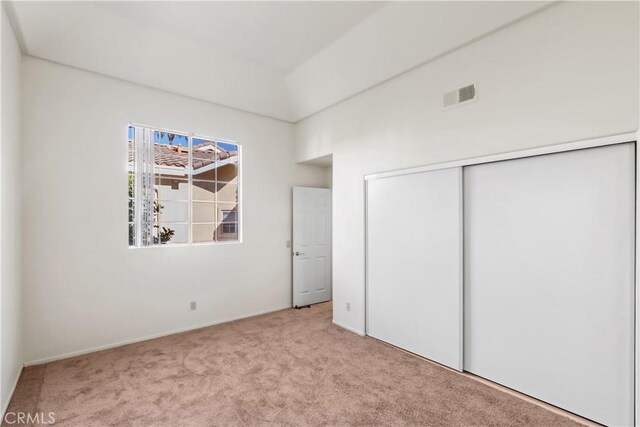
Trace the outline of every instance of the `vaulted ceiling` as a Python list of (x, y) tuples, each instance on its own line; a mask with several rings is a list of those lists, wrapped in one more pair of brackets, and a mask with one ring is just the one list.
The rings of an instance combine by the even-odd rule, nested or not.
[(307, 2), (191, 2), (187, 1), (79, 2), (7, 2), (7, 9), (24, 53), (33, 56), (148, 86), (287, 121), (295, 122), (430, 60), (548, 6), (550, 2), (366, 2), (311, 1)]

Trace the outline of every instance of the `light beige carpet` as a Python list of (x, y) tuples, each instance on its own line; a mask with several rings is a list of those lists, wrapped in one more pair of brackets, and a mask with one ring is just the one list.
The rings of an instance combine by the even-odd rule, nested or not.
[(139, 343), (25, 369), (8, 411), (55, 412), (58, 425), (89, 426), (179, 426), (332, 425), (525, 426), (577, 426), (570, 419), (371, 339), (358, 336), (331, 324), (331, 304), (323, 304), (300, 310), (288, 310)]

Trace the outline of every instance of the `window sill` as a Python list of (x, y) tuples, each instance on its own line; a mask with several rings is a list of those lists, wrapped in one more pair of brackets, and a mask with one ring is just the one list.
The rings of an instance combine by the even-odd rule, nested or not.
[(215, 246), (236, 245), (244, 243), (240, 240), (236, 241), (232, 241), (210, 242), (188, 243), (172, 244), (164, 244), (145, 246), (128, 246), (128, 249), (136, 250), (137, 249), (167, 248), (191, 247), (198, 246)]

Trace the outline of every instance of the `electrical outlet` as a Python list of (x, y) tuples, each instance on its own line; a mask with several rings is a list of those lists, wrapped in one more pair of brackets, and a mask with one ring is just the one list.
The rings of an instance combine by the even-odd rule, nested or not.
[(196, 301), (192, 301), (191, 303), (190, 301), (190, 307), (191, 311), (193, 311), (197, 309), (197, 303)]
[(346, 310), (350, 312), (351, 310), (351, 306), (350, 302), (347, 302), (346, 305)]

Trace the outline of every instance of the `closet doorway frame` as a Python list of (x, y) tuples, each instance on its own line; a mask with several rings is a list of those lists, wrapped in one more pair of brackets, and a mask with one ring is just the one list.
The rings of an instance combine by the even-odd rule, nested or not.
[[(368, 211), (368, 202), (367, 198), (369, 181), (391, 177), (425, 172), (458, 167), (463, 167), (508, 160), (512, 160), (549, 154), (554, 154), (591, 148), (602, 147), (625, 143), (635, 143), (635, 240), (634, 295), (635, 307), (634, 315), (634, 426), (640, 427), (640, 293), (637, 286), (640, 275), (640, 241), (639, 237), (640, 215), (640, 174), (637, 169), (640, 164), (639, 139), (640, 131), (617, 134), (595, 138), (561, 143), (533, 148), (457, 160), (377, 173), (368, 174), (364, 176), (364, 196), (365, 216), (364, 227), (365, 243), (364, 247), (365, 263), (364, 271), (365, 277), (365, 299), (364, 322), (365, 328), (364, 335), (369, 337), (369, 305), (368, 298), (369, 290), (368, 227), (367, 219)], [(462, 338), (464, 340), (464, 328)], [(464, 359), (461, 363), (464, 367)]]

